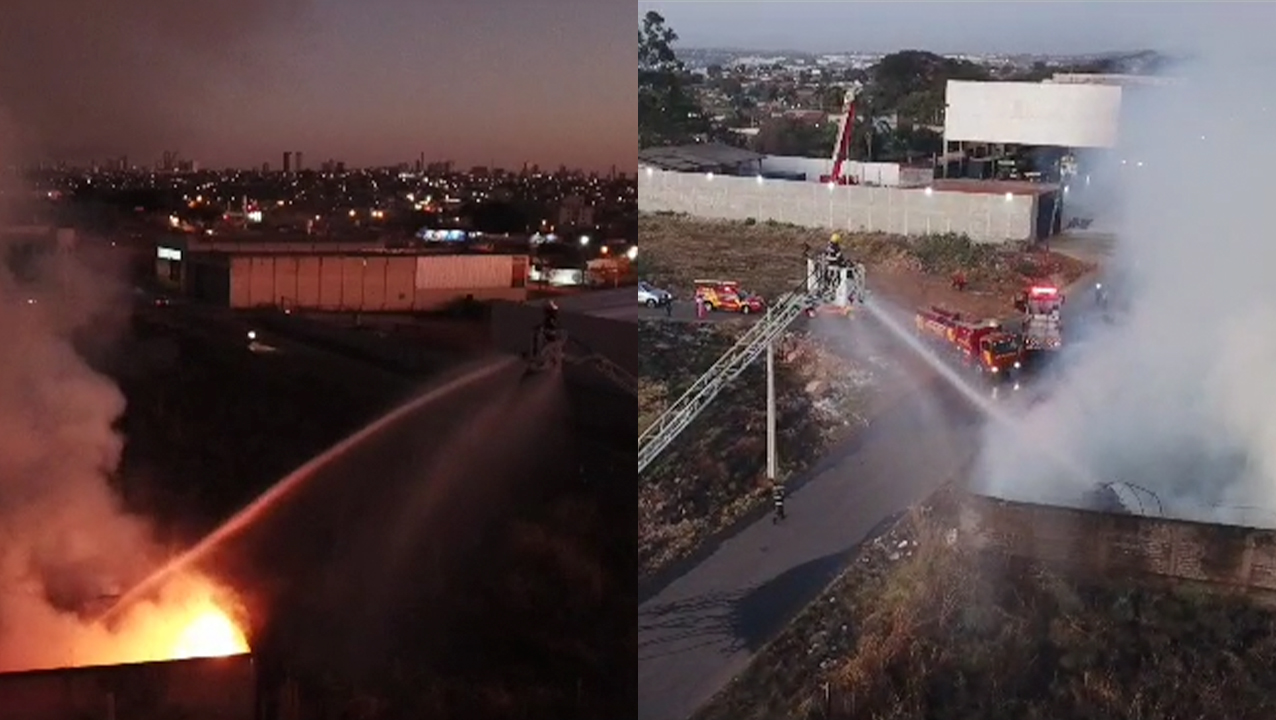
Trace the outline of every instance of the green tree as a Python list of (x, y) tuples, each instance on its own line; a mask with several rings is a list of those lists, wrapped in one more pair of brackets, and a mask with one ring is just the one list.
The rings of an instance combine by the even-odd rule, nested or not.
[(758, 134), (753, 137), (750, 144), (754, 151), (765, 154), (826, 158), (831, 156), (834, 138), (837, 128), (836, 124), (826, 122), (817, 124), (782, 117), (767, 120), (760, 126)]
[(689, 91), (685, 68), (673, 49), (678, 35), (666, 25), (665, 20), (658, 12), (650, 11), (642, 18), (638, 35), (639, 123), (640, 147), (690, 142), (696, 134), (708, 131), (708, 124), (695, 99)]
[(724, 77), (719, 81), (718, 86), (719, 90), (729, 99), (734, 102), (742, 95), (743, 89), (743, 83), (738, 77)]
[(947, 82), (951, 80), (987, 80), (991, 77), (985, 66), (920, 50), (906, 50), (887, 55), (871, 68), (866, 86), (857, 99), (857, 112), (867, 118), (895, 115), (897, 127), (893, 129), (879, 127), (865, 128), (857, 127), (856, 146), (866, 148), (871, 159), (906, 158), (935, 154), (936, 134), (925, 127), (943, 125)]
[(820, 97), (821, 109), (829, 113), (837, 113), (841, 111), (845, 97), (845, 89), (837, 86), (827, 86), (820, 89)]

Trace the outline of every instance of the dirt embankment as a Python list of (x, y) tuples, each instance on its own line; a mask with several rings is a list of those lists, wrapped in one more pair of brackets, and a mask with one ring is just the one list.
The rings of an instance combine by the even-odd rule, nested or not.
[[(881, 234), (842, 233), (846, 255), (866, 264), (870, 292), (905, 309), (938, 303), (977, 317), (1001, 317), (1012, 311), (1011, 297), (1033, 282), (1053, 282), (1064, 286), (1094, 268), (1077, 259), (1024, 244), (978, 244), (961, 235), (937, 235), (914, 238)], [(684, 216), (647, 214), (640, 217), (641, 259), (647, 279), (685, 299), (691, 296), (696, 279), (710, 277), (735, 280), (766, 297), (775, 297), (800, 285), (805, 277), (804, 246), (820, 252), (829, 239), (829, 231), (771, 222), (753, 223), (697, 219)], [(952, 288), (952, 275), (963, 272), (968, 284), (963, 293)]]
[(956, 493), (944, 490), (889, 533), (864, 547), (849, 569), (762, 652), (747, 669), (695, 716), (695, 720), (742, 720), (780, 717), (836, 720), (856, 718), (1128, 718), (1273, 717), (1276, 705), (1268, 690), (1276, 680), (1276, 614), (1238, 599), (1123, 582), (1100, 585), (1073, 579), (1035, 564), (1014, 563), (966, 549), (957, 537)]

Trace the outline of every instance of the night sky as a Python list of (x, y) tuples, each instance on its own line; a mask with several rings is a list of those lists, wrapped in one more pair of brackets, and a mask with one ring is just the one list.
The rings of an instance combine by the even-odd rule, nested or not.
[(330, 157), (358, 165), (410, 161), (424, 151), (427, 161), (450, 159), (463, 166), (493, 163), (516, 169), (525, 161), (552, 168), (562, 164), (600, 170), (636, 166), (636, 83), (632, 5), (593, 0), (181, 0), (4, 0), (0, 13), (0, 147), (5, 161), (51, 158), (81, 161), (126, 153), (133, 163), (152, 163), (166, 149), (211, 167), (280, 164), (283, 150), (302, 150), (309, 168)]

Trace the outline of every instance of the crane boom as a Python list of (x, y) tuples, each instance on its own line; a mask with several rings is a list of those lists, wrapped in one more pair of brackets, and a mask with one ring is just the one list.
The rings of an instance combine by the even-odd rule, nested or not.
[(782, 296), (753, 326), (642, 433), (639, 439), (638, 473), (642, 473), (718, 395), (724, 387), (734, 380), (795, 320), (814, 305), (827, 304), (846, 306), (854, 302), (863, 302), (865, 295), (865, 268), (859, 263), (844, 267), (829, 266), (822, 260), (807, 258), (807, 281), (800, 287)]
[(848, 87), (845, 91), (843, 108), (834, 142), (832, 157), (833, 162), (831, 171), (829, 175), (821, 178), (822, 182), (837, 184), (844, 184), (849, 181), (843, 176), (843, 166), (849, 157), (853, 134), (856, 92), (854, 87)]

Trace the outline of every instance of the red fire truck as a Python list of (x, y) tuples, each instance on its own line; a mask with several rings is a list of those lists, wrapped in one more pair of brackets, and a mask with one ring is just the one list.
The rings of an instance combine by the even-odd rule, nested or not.
[(1053, 351), (1061, 349), (1063, 344), (1061, 312), (1066, 297), (1058, 288), (1051, 285), (1033, 285), (1016, 297), (1015, 306), (1023, 315), (1022, 335), (1025, 352)]
[(1004, 330), (995, 320), (969, 321), (959, 313), (933, 306), (918, 310), (915, 316), (916, 329), (919, 334), (955, 354), (963, 365), (996, 379), (1010, 379), (1022, 368), (1023, 346), (1018, 336)]
[(704, 305), (710, 311), (737, 312), (743, 314), (766, 312), (766, 302), (759, 296), (743, 290), (737, 281), (719, 280), (695, 280), (696, 289), (695, 294), (696, 300)]

